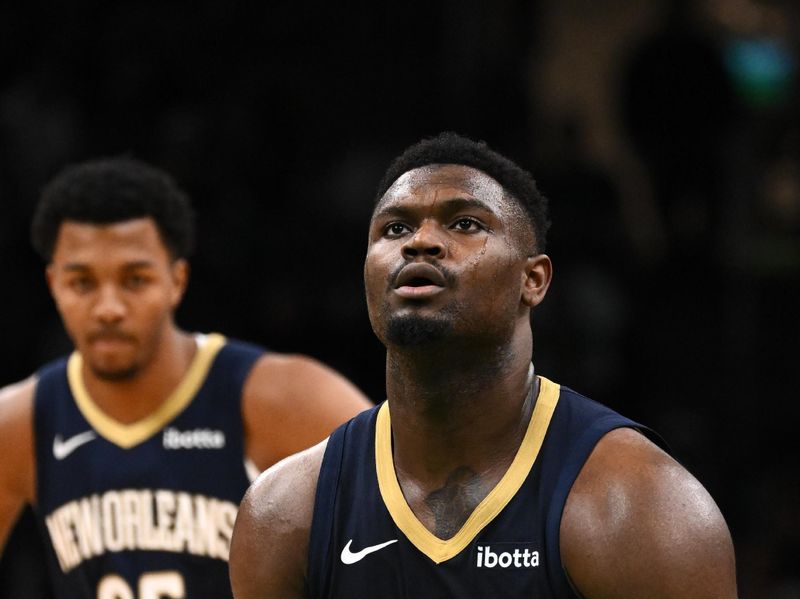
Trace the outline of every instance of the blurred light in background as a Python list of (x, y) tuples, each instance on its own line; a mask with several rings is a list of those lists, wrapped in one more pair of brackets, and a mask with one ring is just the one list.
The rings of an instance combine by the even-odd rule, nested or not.
[(796, 76), (796, 61), (790, 50), (782, 40), (775, 38), (762, 38), (758, 39), (735, 39), (729, 42), (724, 50), (724, 59), (735, 89), (746, 104), (752, 108), (760, 110), (783, 106), (790, 99)]

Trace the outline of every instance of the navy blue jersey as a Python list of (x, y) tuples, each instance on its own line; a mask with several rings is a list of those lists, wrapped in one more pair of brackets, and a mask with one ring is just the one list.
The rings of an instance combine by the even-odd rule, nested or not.
[(245, 465), (241, 397), (244, 380), (264, 350), (215, 335), (198, 335), (198, 350), (184, 378), (169, 398), (149, 417), (128, 425), (110, 418), (93, 403), (83, 384), (79, 353), (45, 366), (39, 373), (34, 402), (37, 497), (36, 514), (51, 545), (53, 585), (57, 599), (217, 599), (231, 596), (227, 563), (231, 535), (238, 505), (250, 481)]
[(438, 539), (418, 520), (404, 499), (394, 469), (391, 443), (390, 400), (358, 416), (335, 431), (328, 442), (319, 477), (311, 531), (308, 565), (309, 596), (314, 599), (351, 597), (432, 598), (577, 598), (569, 585), (560, 560), (559, 532), (562, 510), (571, 487), (586, 459), (603, 434), (620, 427), (642, 427), (603, 406), (540, 376), (540, 391), (525, 437), (507, 473), (450, 540)]

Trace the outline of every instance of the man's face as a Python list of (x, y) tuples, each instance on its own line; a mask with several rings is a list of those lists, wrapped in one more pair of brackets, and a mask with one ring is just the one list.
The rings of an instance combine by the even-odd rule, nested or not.
[(98, 225), (67, 221), (61, 225), (47, 274), (49, 286), (66, 329), (87, 365), (96, 376), (108, 380), (125, 380), (133, 377), (150, 362), (163, 335), (172, 324), (172, 315), (182, 296), (187, 280), (188, 268), (184, 260), (172, 260), (158, 233), (156, 225), (151, 218), (140, 218), (107, 225)]
[(365, 283), (370, 320), (377, 336), (387, 345), (418, 345), (457, 335), (462, 338), (493, 338), (510, 333), (518, 319), (527, 318), (531, 304), (522, 300), (527, 282), (528, 248), (532, 247), (533, 237), (522, 209), (513, 199), (507, 199), (500, 184), (481, 171), (461, 165), (432, 165), (411, 170), (399, 178), (380, 200), (371, 220), (365, 268)]

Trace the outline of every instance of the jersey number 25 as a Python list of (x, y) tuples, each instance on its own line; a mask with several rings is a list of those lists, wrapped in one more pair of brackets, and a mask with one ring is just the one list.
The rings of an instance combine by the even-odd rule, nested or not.
[(185, 599), (185, 587), (183, 577), (177, 571), (146, 572), (140, 576), (138, 583), (138, 593), (135, 595), (129, 584), (121, 577), (115, 574), (106, 575), (99, 582), (97, 592), (97, 599)]

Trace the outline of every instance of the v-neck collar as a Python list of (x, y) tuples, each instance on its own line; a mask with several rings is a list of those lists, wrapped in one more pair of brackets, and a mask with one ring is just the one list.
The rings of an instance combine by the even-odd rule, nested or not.
[(405, 500), (396, 475), (392, 453), (390, 402), (385, 402), (379, 409), (376, 422), (375, 443), (376, 470), (381, 496), (395, 524), (418, 549), (436, 563), (448, 560), (460, 553), (502, 510), (511, 500), (523, 484), (535, 462), (540, 450), (560, 394), (560, 385), (540, 376), (540, 391), (527, 430), (515, 457), (507, 471), (497, 484), (475, 509), (460, 529), (452, 538), (445, 540), (438, 538), (419, 521)]
[(84, 384), (82, 373), (83, 358), (77, 351), (73, 352), (68, 361), (67, 370), (68, 382), (78, 408), (82, 414), (98, 434), (120, 447), (128, 449), (148, 439), (159, 431), (189, 405), (205, 380), (215, 356), (225, 343), (224, 336), (217, 334), (197, 335), (198, 348), (184, 377), (168, 398), (153, 412), (140, 420), (128, 424), (120, 422), (107, 414), (93, 401)]

